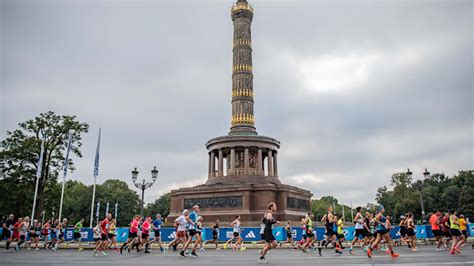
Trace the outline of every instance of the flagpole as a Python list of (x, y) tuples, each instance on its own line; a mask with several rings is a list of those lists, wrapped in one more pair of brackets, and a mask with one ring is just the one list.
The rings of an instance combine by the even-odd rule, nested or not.
[(68, 140), (66, 156), (65, 155), (64, 170), (63, 177), (62, 188), (60, 204), (59, 215), (59, 220), (61, 223), (62, 211), (65, 185), (67, 173), (67, 168), (69, 156), (69, 154), (71, 146), (71, 133), (72, 132), (68, 131)]
[(118, 220), (118, 202), (116, 202), (115, 207), (115, 217), (117, 223)]
[(95, 198), (96, 184), (96, 180), (98, 175), (99, 159), (100, 137), (101, 139), (101, 128), (99, 128), (99, 134), (96, 152), (94, 167), (94, 180), (93, 191), (91, 207), (90, 223), (90, 227), (93, 227), (93, 223), (94, 205)]
[(33, 204), (32, 208), (31, 221), (34, 221), (34, 216), (36, 204), (38, 187), (39, 187), (39, 180), (41, 176), (42, 171), (43, 157), (44, 149), (45, 135), (43, 135), (43, 138), (41, 144), (40, 156), (37, 167), (36, 177), (36, 181), (34, 197)]
[(354, 220), (353, 211), (353, 207), (352, 202), (351, 200), (351, 218), (353, 222)]

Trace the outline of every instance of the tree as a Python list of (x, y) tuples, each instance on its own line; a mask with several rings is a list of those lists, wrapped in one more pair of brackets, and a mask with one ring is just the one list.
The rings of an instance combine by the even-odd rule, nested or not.
[[(75, 116), (57, 115), (54, 112), (50, 111), (19, 124), (19, 128), (11, 132), (7, 130), (7, 138), (2, 141), (3, 149), (0, 153), (0, 161), (3, 165), (2, 172), (3, 176), (2, 179), (9, 180), (3, 184), (9, 184), (10, 192), (17, 193), (11, 190), (12, 187), (20, 187), (22, 195), (29, 195), (34, 194), (35, 180), (35, 174), (38, 167), (37, 163), (40, 156), (41, 146), (42, 139), (45, 139), (41, 176), (39, 183), (35, 217), (39, 217), (44, 207), (45, 200), (44, 195), (49, 185), (53, 185), (52, 189), (57, 180), (59, 173), (64, 167), (64, 155), (69, 129), (71, 132), (71, 149), (72, 153), (79, 157), (83, 157), (80, 151), (81, 144), (81, 135), (88, 132), (89, 125), (77, 121)], [(24, 209), (14, 208), (12, 212), (24, 212)], [(73, 161), (71, 158), (68, 162), (69, 166), (73, 168)], [(6, 199), (2, 199), (0, 205), (3, 205)]]
[(168, 216), (170, 208), (170, 194), (166, 193), (152, 203), (147, 204), (147, 205), (144, 211), (145, 215), (149, 215), (153, 217), (157, 214), (161, 214), (162, 218)]

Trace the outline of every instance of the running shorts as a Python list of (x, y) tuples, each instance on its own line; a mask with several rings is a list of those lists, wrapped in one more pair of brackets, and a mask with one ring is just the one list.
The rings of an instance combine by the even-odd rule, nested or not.
[(357, 229), (356, 228), (355, 233), (354, 237), (358, 238), (356, 237), (362, 236), (362, 238), (366, 237), (367, 233), (366, 235), (366, 230), (364, 229)]
[(110, 239), (111, 239), (116, 236), (115, 235), (115, 234), (110, 233), (106, 236)]
[(451, 237), (451, 234), (449, 229), (445, 231), (443, 231), (443, 236), (448, 238)]
[(461, 236), (462, 234), (462, 232), (458, 229), (451, 229), (451, 235), (454, 236)]
[(64, 236), (61, 232), (59, 235), (59, 239), (63, 239), (64, 237)]
[(197, 233), (198, 232), (194, 229), (190, 229), (189, 231), (189, 235), (192, 236), (196, 235)]
[(312, 232), (307, 232), (307, 237), (312, 238), (314, 237), (314, 233)]
[(288, 231), (287, 233), (287, 237), (288, 239), (292, 239), (292, 233)]
[(261, 240), (265, 240), (265, 236), (262, 232), (262, 234), (260, 234), (260, 238)]
[(57, 237), (56, 233), (52, 232), (51, 231), (50, 238), (53, 239), (57, 239)]
[(273, 234), (271, 230), (265, 230), (264, 232), (264, 236), (265, 242), (270, 243), (274, 241), (275, 241), (275, 236), (274, 238)]
[(138, 236), (137, 233), (138, 232), (129, 232), (129, 238), (134, 238)]
[(433, 234), (435, 237), (442, 236), (442, 232), (438, 229), (439, 230), (432, 230)]
[(336, 233), (334, 231), (332, 226), (328, 227), (330, 226), (326, 227), (326, 236), (332, 237), (330, 236), (336, 235)]
[(107, 234), (101, 234), (101, 238), (99, 238), (103, 241), (107, 240)]
[(20, 235), (20, 240), (23, 241), (27, 238), (26, 237), (25, 235)]
[(233, 235), (234, 237), (238, 237), (239, 235), (239, 233), (238, 232), (234, 232)]
[(11, 237), (11, 232), (12, 231), (8, 230), (3, 229), (2, 232), (2, 241), (3, 239), (3, 238), (7, 238), (7, 239)]
[(160, 230), (154, 230), (155, 236), (155, 238), (159, 238), (160, 236)]
[(400, 226), (400, 234), (402, 238), (406, 236), (407, 230), (408, 229), (404, 226)]
[(147, 239), (149, 236), (149, 234), (144, 233), (143, 232), (141, 236), (143, 240), (144, 239)]
[(94, 243), (95, 242), (97, 242), (101, 239), (99, 238), (93, 238)]
[(75, 240), (76, 240), (81, 238), (81, 234), (78, 232), (74, 232), (74, 236), (73, 236)]
[(31, 233), (29, 234), (30, 238), (35, 238), (39, 236), (35, 233)]
[(177, 236), (178, 238), (182, 238), (186, 237), (186, 232), (184, 231), (177, 231), (176, 237)]
[(387, 229), (383, 229), (381, 230), (377, 230), (376, 233), (382, 235), (382, 236), (388, 233), (388, 230)]
[(213, 240), (217, 240), (218, 238), (218, 234), (213, 232)]
[(197, 231), (197, 234), (200, 235), (202, 234), (202, 231)]
[(345, 235), (343, 234), (337, 234), (337, 238), (340, 239), (344, 239), (345, 237)]
[(467, 240), (468, 237), (467, 230), (462, 230), (462, 234), (463, 234), (466, 240)]
[(416, 234), (414, 230), (414, 228), (407, 228), (407, 233), (406, 231), (407, 235), (411, 237), (411, 236), (415, 236)]

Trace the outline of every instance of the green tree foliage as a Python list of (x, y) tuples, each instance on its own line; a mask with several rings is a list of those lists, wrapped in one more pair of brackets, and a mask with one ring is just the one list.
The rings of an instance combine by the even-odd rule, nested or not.
[(161, 214), (162, 218), (168, 216), (170, 208), (170, 194), (168, 193), (163, 195), (152, 203), (147, 204), (147, 205), (144, 211), (145, 215), (149, 215), (153, 217), (154, 218), (157, 214)]
[(450, 210), (456, 210), (460, 213), (464, 213), (468, 217), (474, 218), (474, 170), (461, 171), (456, 175), (450, 178), (441, 173), (435, 173), (423, 179), (414, 182), (404, 173), (397, 173), (392, 176), (390, 189), (385, 186), (378, 189), (376, 196), (376, 201), (380, 204), (384, 205), (387, 213), (395, 217), (395, 221), (401, 215), (411, 211), (419, 218), (421, 217), (420, 192), (422, 196), (426, 214), (428, 214), (436, 209), (445, 211)]
[[(40, 156), (42, 139), (45, 139), (41, 177), (39, 183), (36, 212), (35, 217), (38, 217), (45, 206), (42, 205), (53, 204), (54, 199), (48, 199), (43, 196), (49, 190), (54, 190), (59, 173), (63, 168), (66, 145), (69, 129), (71, 132), (71, 150), (77, 157), (81, 157), (80, 147), (82, 146), (81, 139), (82, 134), (88, 132), (89, 125), (77, 121), (75, 116), (58, 115), (50, 111), (19, 124), (19, 128), (11, 132), (7, 130), (7, 138), (2, 141), (3, 150), (0, 153), (0, 161), (3, 165), (2, 169), (2, 183), (10, 188), (8, 191), (12, 191), (13, 187), (17, 188), (28, 198), (23, 198), (24, 201), (34, 194), (35, 180), (35, 174), (38, 167), (37, 163)], [(20, 206), (11, 211), (15, 212), (24, 212), (24, 203), (17, 202)], [(0, 205), (4, 205), (5, 200), (12, 200), (4, 197), (0, 203)], [(69, 167), (73, 167), (73, 162), (71, 158), (68, 163)], [(5, 206), (11, 203), (5, 202)]]
[[(311, 209), (314, 216), (317, 221), (320, 221), (323, 216), (327, 213), (327, 208), (330, 207), (335, 207), (334, 212), (335, 213), (341, 215), (342, 215), (342, 210), (344, 207), (344, 220), (348, 222), (352, 222), (351, 214), (351, 210), (350, 206), (343, 205), (338, 203), (338, 200), (336, 199), (332, 196), (324, 196), (319, 199), (313, 199), (311, 205)], [(353, 206), (354, 208), (354, 216), (355, 214), (355, 206)]]

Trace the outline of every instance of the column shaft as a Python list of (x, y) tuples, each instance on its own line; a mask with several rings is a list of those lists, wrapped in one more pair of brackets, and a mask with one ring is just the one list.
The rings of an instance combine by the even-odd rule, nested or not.
[(235, 175), (235, 149), (233, 148), (231, 149), (230, 158), (230, 175)]
[(268, 176), (274, 176), (273, 161), (272, 150), (269, 150), (268, 153)]
[(218, 176), (223, 176), (223, 150), (221, 149), (219, 149), (218, 158), (219, 162), (218, 160)]
[(260, 149), (258, 149), (257, 156), (257, 175), (263, 175), (263, 165), (262, 150)]
[(273, 155), (273, 160), (274, 176), (278, 177), (278, 173), (277, 158), (277, 152), (275, 151)]
[(249, 149), (247, 148), (245, 148), (244, 157), (244, 174), (247, 175), (249, 174)]
[(211, 157), (210, 162), (210, 176), (213, 177), (215, 176), (215, 155), (214, 151), (211, 151), (210, 154)]

